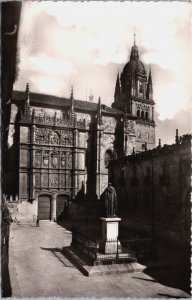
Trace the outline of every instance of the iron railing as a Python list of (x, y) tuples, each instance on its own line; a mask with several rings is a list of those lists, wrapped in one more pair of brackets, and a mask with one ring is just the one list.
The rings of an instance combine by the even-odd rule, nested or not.
[(115, 260), (116, 262), (123, 261), (138, 259), (143, 260), (151, 259), (154, 248), (154, 244), (151, 238), (142, 238), (137, 235), (132, 235), (127, 239), (122, 239), (120, 238), (104, 241), (99, 238), (94, 238), (94, 235), (92, 231), (84, 232), (77, 230), (73, 225), (72, 230), (72, 244), (76, 249), (82, 253), (86, 254), (91, 260), (98, 261), (111, 261)]

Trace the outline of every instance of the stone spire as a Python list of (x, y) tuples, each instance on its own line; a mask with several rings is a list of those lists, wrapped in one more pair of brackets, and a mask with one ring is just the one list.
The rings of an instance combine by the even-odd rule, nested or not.
[(71, 86), (71, 90), (70, 101), (70, 114), (73, 115), (74, 115), (74, 108), (75, 106), (73, 92), (73, 86)]
[(30, 92), (29, 83), (27, 83), (26, 86), (26, 102), (29, 106), (30, 102)]
[(89, 101), (92, 102), (93, 102), (94, 98), (94, 96), (92, 92), (92, 89), (89, 96)]
[(134, 29), (134, 46), (136, 46), (136, 39), (135, 26)]
[(118, 71), (116, 82), (115, 91), (114, 98), (115, 102), (119, 102), (121, 97), (120, 81), (119, 78), (119, 73)]
[(159, 142), (158, 147), (161, 148), (161, 139), (159, 139)]
[(153, 85), (152, 80), (151, 69), (150, 67), (149, 73), (147, 85), (146, 98), (150, 100), (154, 99), (153, 98)]
[(25, 118), (29, 118), (30, 116), (30, 94), (29, 83), (27, 83), (26, 86), (26, 92), (25, 90), (26, 96), (23, 109), (24, 117)]
[(176, 129), (175, 143), (178, 144), (179, 144), (179, 138), (178, 129)]
[(131, 51), (130, 59), (133, 60), (138, 60), (139, 58), (139, 54), (138, 47), (136, 45), (136, 37), (135, 28), (134, 31), (134, 38), (133, 45)]
[(102, 120), (101, 105), (101, 98), (99, 97), (98, 101), (97, 116), (97, 123), (100, 125), (102, 125)]

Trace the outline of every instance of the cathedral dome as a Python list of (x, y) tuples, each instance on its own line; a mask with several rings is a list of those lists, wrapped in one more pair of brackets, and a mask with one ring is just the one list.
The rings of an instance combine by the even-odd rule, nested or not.
[(146, 71), (143, 63), (138, 59), (134, 60), (136, 59), (132, 59), (124, 66), (123, 70), (123, 74), (126, 76), (139, 74), (142, 75), (146, 75)]
[(130, 59), (130, 60), (124, 67), (123, 72), (124, 76), (134, 75), (138, 74), (139, 75), (146, 75), (146, 73), (144, 65), (139, 59), (139, 53), (138, 48), (134, 43), (134, 45), (131, 50)]

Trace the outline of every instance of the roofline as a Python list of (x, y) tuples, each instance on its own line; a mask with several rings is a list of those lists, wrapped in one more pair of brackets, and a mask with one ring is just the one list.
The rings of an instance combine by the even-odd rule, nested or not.
[[(30, 92), (30, 96), (37, 97), (46, 97), (57, 100), (59, 100), (62, 102), (55, 104), (46, 102), (42, 102), (38, 100), (30, 99), (30, 104), (31, 102), (32, 106), (40, 106), (50, 108), (54, 107), (55, 108), (60, 109), (62, 106), (63, 108), (62, 101), (70, 102), (70, 98), (63, 97), (59, 97), (52, 95), (48, 94), (44, 94), (40, 93)], [(83, 111), (81, 110), (88, 112), (93, 111), (91, 112), (96, 112), (97, 110), (98, 103), (94, 102), (86, 101), (84, 100), (74, 99), (74, 101), (77, 105), (77, 107), (75, 107), (75, 110), (79, 111)], [(16, 104), (17, 102), (21, 104), (21, 103), (25, 101), (27, 97), (25, 95), (25, 91), (22, 91), (14, 90), (12, 94), (12, 97), (11, 101)], [(121, 115), (123, 112), (115, 108), (109, 106), (105, 104), (101, 104), (103, 105), (107, 108), (111, 109), (111, 111), (108, 111), (104, 109), (102, 109), (102, 113), (104, 114), (111, 115)], [(93, 105), (92, 109), (91, 109), (84, 107), (78, 107), (78, 102), (83, 103), (87, 103)], [(18, 99), (15, 97), (13, 97), (14, 95), (14, 93), (19, 93), (22, 97)], [(65, 103), (67, 104), (63, 106), (65, 107), (69, 107), (70, 105), (70, 103)]]

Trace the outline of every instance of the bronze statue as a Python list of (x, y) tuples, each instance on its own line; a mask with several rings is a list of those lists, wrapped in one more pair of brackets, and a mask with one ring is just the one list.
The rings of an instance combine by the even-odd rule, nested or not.
[(117, 208), (117, 199), (116, 192), (114, 187), (112, 187), (111, 183), (109, 183), (107, 188), (105, 189), (104, 193), (105, 209), (106, 213), (106, 217), (114, 217), (116, 216)]

